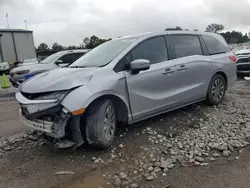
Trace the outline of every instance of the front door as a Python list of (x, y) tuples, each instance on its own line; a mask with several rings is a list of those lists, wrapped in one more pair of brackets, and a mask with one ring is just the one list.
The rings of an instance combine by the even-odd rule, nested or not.
[(176, 67), (173, 60), (168, 60), (168, 56), (166, 44), (164, 36), (160, 36), (154, 38), (148, 39), (139, 44), (128, 54), (127, 58), (131, 61), (138, 59), (146, 59), (150, 61), (151, 65), (149, 69), (145, 71), (142, 71), (138, 74), (133, 75), (130, 71), (126, 71), (126, 76), (129, 96), (132, 113), (134, 121), (159, 113), (171, 107), (176, 101), (175, 95), (174, 84), (176, 77)]

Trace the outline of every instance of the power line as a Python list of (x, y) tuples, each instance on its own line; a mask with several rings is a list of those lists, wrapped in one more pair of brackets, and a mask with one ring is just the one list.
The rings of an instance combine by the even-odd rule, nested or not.
[(6, 17), (7, 29), (11, 28), (10, 27), (8, 17), (8, 13), (6, 13)]
[(27, 22), (28, 21), (24, 20), (25, 26), (26, 31), (27, 29)]

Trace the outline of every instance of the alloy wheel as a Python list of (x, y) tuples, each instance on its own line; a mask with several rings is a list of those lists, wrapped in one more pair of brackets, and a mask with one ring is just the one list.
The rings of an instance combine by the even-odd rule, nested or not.
[(104, 131), (106, 140), (111, 140), (114, 135), (115, 129), (115, 118), (116, 120), (115, 116), (115, 112), (114, 108), (110, 105), (106, 108), (106, 112), (104, 122)]
[(224, 81), (221, 79), (219, 78), (215, 80), (212, 87), (212, 96), (215, 101), (219, 101), (223, 98), (225, 90)]

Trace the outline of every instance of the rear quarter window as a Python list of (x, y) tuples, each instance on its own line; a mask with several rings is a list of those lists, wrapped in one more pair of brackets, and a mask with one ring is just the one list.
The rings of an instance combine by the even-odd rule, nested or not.
[(189, 56), (197, 55), (201, 55), (203, 54), (200, 42), (198, 36), (194, 35), (174, 35), (170, 36), (173, 48), (173, 49), (175, 52), (176, 58), (186, 57)]
[[(209, 55), (213, 55), (218, 54), (225, 53), (230, 51), (230, 49), (227, 43), (225, 42), (223, 42), (219, 40), (214, 37), (210, 36), (202, 36), (203, 39), (208, 49)], [(223, 39), (222, 39), (220, 40), (225, 40)]]

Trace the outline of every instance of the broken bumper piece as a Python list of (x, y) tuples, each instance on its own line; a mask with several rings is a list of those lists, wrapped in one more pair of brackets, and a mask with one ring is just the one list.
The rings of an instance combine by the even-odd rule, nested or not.
[(53, 131), (52, 129), (53, 123), (51, 122), (40, 120), (39, 119), (35, 120), (32, 121), (25, 118), (22, 114), (21, 109), (19, 111), (20, 118), (22, 123), (27, 126), (33, 129), (47, 133), (51, 134)]
[[(81, 115), (75, 116), (71, 114), (68, 110), (55, 100), (32, 100), (28, 99), (19, 93), (20, 94), (16, 94), (16, 97), (19, 102), (21, 107), (19, 112), (21, 121), (27, 126), (35, 130), (41, 131), (45, 133), (49, 136), (58, 139), (58, 141), (69, 140), (74, 142), (77, 147), (84, 143), (80, 127), (80, 121)], [(65, 144), (68, 145), (73, 145), (71, 144)]]
[[(24, 111), (26, 110), (22, 110), (22, 107), (20, 110), (20, 118), (24, 125), (25, 125), (33, 129), (44, 132), (49, 136), (56, 138), (61, 138), (65, 136), (65, 128), (67, 124), (70, 117), (70, 116), (61, 110), (62, 111), (58, 111), (48, 110), (51, 114), (46, 115), (44, 112), (38, 113), (34, 115), (25, 114)], [(55, 108), (55, 110), (59, 110), (57, 109)]]

